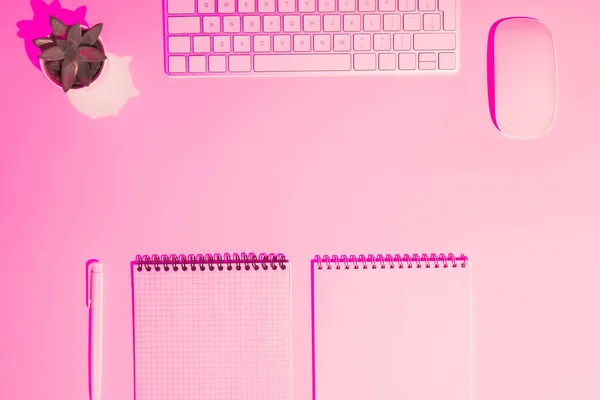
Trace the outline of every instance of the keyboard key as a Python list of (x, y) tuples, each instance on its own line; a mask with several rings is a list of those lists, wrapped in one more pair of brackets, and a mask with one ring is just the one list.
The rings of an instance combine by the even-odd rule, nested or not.
[(330, 35), (315, 35), (314, 38), (314, 42), (313, 46), (315, 51), (318, 52), (329, 52), (331, 49), (331, 39)]
[(351, 67), (351, 54), (271, 54), (267, 55), (254, 55), (254, 68), (256, 72), (317, 72), (350, 71)]
[(434, 61), (427, 61), (423, 62), (419, 61), (419, 69), (422, 70), (435, 70), (436, 66), (436, 62)]
[(373, 32), (382, 30), (381, 29), (381, 19), (380, 15), (376, 14), (368, 14), (364, 15), (364, 23), (363, 27), (364, 31), (369, 32)]
[(395, 11), (395, 1), (397, 0), (378, 0), (378, 10), (384, 12)]
[(193, 40), (193, 42), (194, 52), (199, 53), (208, 53), (211, 51), (211, 47), (210, 42), (211, 41), (210, 36), (195, 36)]
[(456, 28), (456, 5), (455, 0), (439, 0), (439, 9), (443, 14), (443, 29), (447, 31), (454, 31)]
[(299, 12), (315, 12), (316, 10), (316, 0), (298, 0), (298, 8)]
[(358, 71), (374, 71), (376, 68), (376, 55), (372, 53), (370, 54), (354, 54), (354, 69)]
[(426, 31), (437, 31), (441, 30), (441, 18), (440, 14), (424, 14), (423, 29)]
[(401, 18), (400, 14), (384, 14), (383, 19), (384, 23), (383, 24), (384, 31), (400, 31), (401, 25)]
[(414, 11), (416, 10), (416, 1), (414, 0), (398, 0), (398, 10), (403, 12)]
[(253, 0), (238, 0), (238, 11), (241, 13), (254, 13), (255, 11), (255, 1)]
[(299, 52), (309, 52), (311, 49), (311, 36), (309, 35), (294, 35), (294, 51)]
[(250, 45), (251, 37), (249, 36), (244, 35), (242, 36), (234, 36), (234, 52), (239, 53), (243, 53), (250, 52)]
[(168, 40), (168, 51), (171, 53), (189, 53), (191, 49), (190, 37), (186, 36), (171, 36)]
[(435, 62), (436, 60), (436, 53), (431, 52), (427, 52), (425, 53), (419, 53), (419, 57), (418, 58), (420, 62), (426, 62), (424, 61), (433, 62), (431, 61)]
[(347, 34), (337, 34), (339, 35), (334, 35), (334, 51), (350, 51), (351, 47), (351, 35)]
[(251, 15), (253, 16), (244, 16), (243, 19), (243, 31), (249, 33), (256, 33), (260, 32), (260, 16), (256, 15)]
[(416, 68), (416, 55), (413, 53), (401, 53), (398, 57), (398, 68), (401, 70), (415, 70)]
[(393, 38), (394, 44), (394, 50), (399, 51), (407, 51), (411, 49), (411, 47), (410, 34), (406, 34), (402, 33), (403, 34), (394, 34)]
[(275, 12), (275, 1), (277, 0), (258, 0), (258, 11), (262, 13)]
[(379, 55), (379, 63), (378, 61), (379, 70), (386, 71), (391, 70), (395, 70), (396, 68), (396, 55), (392, 53), (382, 53), (380, 54)]
[(353, 37), (353, 47), (355, 51), (370, 51), (371, 49), (371, 35), (369, 34), (354, 34)]
[(215, 11), (215, 0), (198, 0), (198, 13), (201, 14), (213, 14)]
[(404, 30), (407, 31), (419, 31), (421, 28), (421, 15), (419, 14), (404, 14), (403, 18), (403, 22)]
[(375, 34), (374, 37), (373, 42), (374, 46), (374, 50), (379, 51), (390, 51), (391, 49), (391, 35), (389, 34), (385, 33), (383, 34)]
[(419, 53), (419, 61), (435, 61), (436, 57), (435, 53)]
[(193, 33), (200, 33), (200, 17), (168, 17), (168, 32), (172, 34)]
[(338, 0), (338, 10), (341, 12), (354, 12), (356, 9), (356, 0)]
[(414, 49), (417, 50), (455, 50), (456, 46), (456, 39), (454, 33), (416, 33), (413, 35)]
[(347, 32), (356, 32), (360, 31), (360, 15), (344, 15), (343, 30)]
[(327, 32), (340, 32), (341, 30), (341, 19), (340, 15), (325, 15), (324, 18), (324, 31)]
[(321, 28), (320, 24), (321, 20), (319, 15), (305, 15), (303, 18), (303, 28), (305, 32), (320, 32)]
[(241, 30), (240, 16), (225, 16), (223, 19), (224, 28), (223, 26), (223, 32), (228, 33), (239, 33)]
[(213, 44), (214, 52), (217, 53), (227, 53), (231, 52), (231, 40), (230, 36), (214, 36), (213, 41), (214, 39)]
[(375, 11), (376, 7), (376, 0), (358, 0), (358, 10), (361, 12), (370, 12)]
[(169, 72), (174, 73), (182, 73), (186, 72), (186, 57), (184, 56), (169, 56)]
[(274, 41), (274, 51), (277, 52), (290, 52), (291, 50), (291, 39), (290, 35), (274, 35), (273, 39)]
[(167, 5), (167, 12), (170, 14), (191, 14), (195, 13), (195, 0), (168, 0)]
[(278, 2), (278, 10), (279, 12), (288, 13), (292, 13), (296, 11), (295, 7), (296, 3), (295, 0), (277, 0)]
[(332, 12), (336, 11), (335, 2), (335, 0), (318, 0), (318, 6), (319, 12)]
[(209, 71), (212, 72), (225, 72), (226, 70), (226, 57), (224, 56), (209, 56), (208, 59)]
[(234, 72), (251, 72), (251, 55), (230, 55), (229, 58), (229, 71)]
[(206, 72), (206, 57), (204, 56), (190, 56), (189, 59), (189, 72), (196, 73), (202, 73)]
[(438, 68), (441, 70), (455, 70), (456, 68), (456, 54), (454, 53), (439, 53)]
[(264, 31), (268, 33), (276, 33), (281, 31), (281, 17), (276, 15), (272, 15), (274, 16), (265, 16), (263, 21), (264, 25)]
[(436, 10), (436, 0), (418, 0), (418, 4), (420, 12), (421, 11), (432, 11)]
[(223, 14), (230, 13), (235, 13), (235, 0), (217, 0), (218, 8), (218, 12)]
[(296, 15), (292, 16), (288, 15), (284, 15), (284, 32), (300, 32), (300, 16)]
[(220, 31), (220, 17), (216, 16), (208, 16), (204, 17), (203, 22), (204, 33), (219, 33)]
[(257, 35), (255, 36), (254, 37), (254, 52), (270, 52), (271, 50), (271, 37), (267, 35)]

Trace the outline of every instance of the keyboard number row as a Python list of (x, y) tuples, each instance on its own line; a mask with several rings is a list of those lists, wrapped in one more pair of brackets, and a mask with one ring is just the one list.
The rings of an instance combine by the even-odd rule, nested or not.
[(337, 32), (341, 31), (356, 32), (363, 30), (367, 32), (388, 31), (398, 31), (402, 29), (407, 32), (426, 31), (440, 31), (442, 27), (440, 14), (431, 13), (419, 14), (406, 13), (402, 15), (398, 14), (368, 14), (324, 15), (321, 19), (321, 15), (286, 15), (282, 17), (275, 15), (261, 17), (257, 15), (240, 17), (241, 16), (206, 16), (202, 18), (198, 17), (170, 17), (168, 21), (168, 30), (170, 34), (219, 33), (236, 33), (240, 32), (257, 33), (262, 31), (267, 33), (288, 32), (317, 32), (321, 31), (328, 32)]
[(213, 14), (217, 12), (222, 14), (239, 12), (239, 13), (270, 12), (334, 12), (338, 11), (345, 12), (353, 12), (357, 10), (362, 12), (379, 11), (432, 11), (439, 10), (454, 14), (456, 6), (455, 0), (255, 0), (210, 0), (167, 0), (167, 10), (169, 14)]
[(387, 51), (432, 50), (455, 50), (456, 44), (454, 35), (441, 37), (437, 36), (430, 36), (420, 37), (418, 33), (412, 36), (406, 33), (398, 33), (394, 34), (382, 33), (375, 34), (362, 33), (358, 34), (337, 34), (333, 35), (325, 34), (308, 35), (304, 34), (290, 35), (256, 35), (252, 37), (248, 35), (232, 36), (195, 36), (192, 40), (186, 36), (170, 36), (168, 42), (168, 51), (172, 54), (203, 53), (248, 53), (252, 51), (257, 52), (308, 52), (312, 51), (321, 52), (338, 51), (343, 52), (352, 51)]

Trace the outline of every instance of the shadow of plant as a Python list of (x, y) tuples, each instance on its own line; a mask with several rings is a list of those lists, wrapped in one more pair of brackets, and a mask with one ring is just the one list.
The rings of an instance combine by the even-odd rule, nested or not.
[(57, 0), (47, 3), (43, 0), (31, 0), (30, 2), (34, 17), (30, 20), (22, 20), (17, 23), (18, 30), (17, 36), (23, 39), (26, 53), (32, 65), (38, 69), (41, 69), (40, 62), (38, 58), (40, 51), (33, 42), (34, 39), (44, 37), (50, 35), (52, 31), (50, 24), (50, 15), (53, 15), (68, 25), (73, 25), (78, 22), (83, 25), (88, 26), (85, 20), (87, 9), (84, 5), (74, 10), (70, 10), (62, 8), (61, 3)]

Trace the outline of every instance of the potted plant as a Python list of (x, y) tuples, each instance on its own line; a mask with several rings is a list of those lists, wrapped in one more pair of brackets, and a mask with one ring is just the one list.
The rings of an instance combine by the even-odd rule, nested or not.
[(66, 92), (72, 89), (78, 89), (89, 86), (98, 79), (104, 68), (106, 60), (105, 49), (99, 38), (103, 25), (98, 24), (90, 28), (82, 27), (80, 23), (68, 26), (52, 15), (49, 20), (53, 32), (50, 36), (33, 40), (34, 44), (41, 49), (41, 54), (37, 57), (40, 59), (42, 71), (50, 81), (59, 86)]

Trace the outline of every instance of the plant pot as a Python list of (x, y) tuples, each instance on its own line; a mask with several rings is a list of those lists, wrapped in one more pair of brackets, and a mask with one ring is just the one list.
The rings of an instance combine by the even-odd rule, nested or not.
[[(41, 60), (40, 65), (43, 73), (50, 82), (57, 86), (62, 88), (60, 74), (62, 61), (49, 61)], [(105, 68), (106, 60), (98, 62), (91, 63), (92, 78), (89, 86), (93, 85), (95, 81), (99, 78)], [(93, 46), (104, 53), (105, 53), (105, 47), (100, 37)], [(77, 78), (71, 88), (71, 90), (86, 88), (87, 86), (83, 85), (79, 82), (79, 78)], [(89, 27), (82, 27), (82, 35), (86, 33), (89, 29)]]

